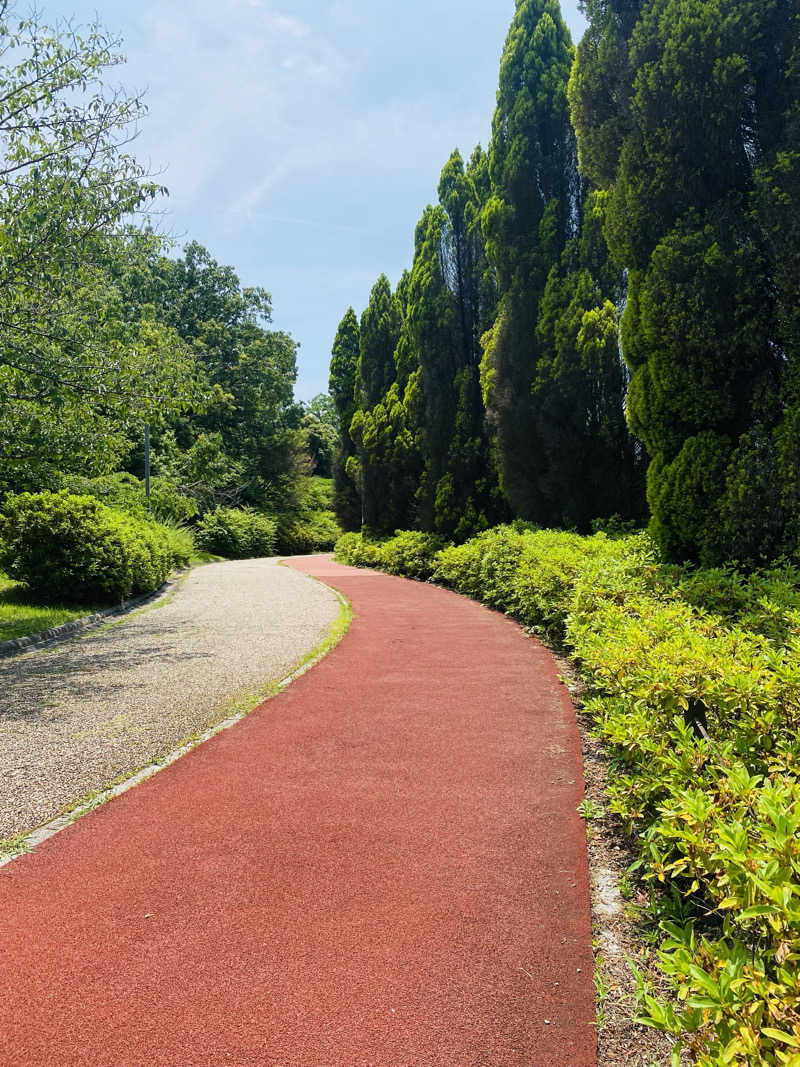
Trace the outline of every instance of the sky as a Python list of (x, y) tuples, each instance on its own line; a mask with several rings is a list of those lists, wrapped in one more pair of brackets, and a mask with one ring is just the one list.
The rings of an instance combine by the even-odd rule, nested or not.
[[(217, 261), (234, 267), (244, 285), (261, 285), (272, 294), (274, 328), (288, 331), (300, 343), (296, 397), (304, 402), (327, 389), (331, 345), (339, 322), (350, 305), (361, 315), (377, 277), (385, 272), (394, 286), (411, 263), (414, 228), (427, 203), (435, 201), (439, 174), (454, 147), (467, 157), (477, 143), (488, 144), (502, 46), (515, 8), (513, 0), (282, 0), (183, 0), (180, 4), (147, 0), (94, 0), (37, 0), (44, 22), (71, 19), (80, 27), (97, 19), (119, 38), (128, 63), (109, 72), (109, 84), (144, 93), (148, 112), (132, 151), (170, 189), (160, 224), (181, 245), (197, 239)], [(563, 15), (576, 41), (586, 26), (574, 0), (562, 0)]]

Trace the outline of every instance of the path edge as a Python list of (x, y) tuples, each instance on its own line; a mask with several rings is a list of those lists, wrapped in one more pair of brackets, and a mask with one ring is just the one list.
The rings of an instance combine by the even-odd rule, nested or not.
[(126, 616), (142, 606), (154, 604), (174, 591), (194, 568), (189, 568), (177, 572), (153, 592), (125, 600), (118, 604), (97, 612), (45, 630), (0, 642), (0, 659), (50, 646), (70, 637), (97, 627), (108, 619), (117, 616)]
[[(339, 602), (340, 610), (326, 637), (300, 659), (290, 672), (278, 681), (264, 684), (255, 699), (201, 733), (187, 739), (173, 750), (125, 776), (121, 780), (102, 788), (77, 802), (68, 812), (56, 816), (39, 827), (6, 840), (4, 849), (0, 850), (0, 870), (14, 862), (91, 812), (152, 777), (222, 731), (232, 727), (267, 703), (329, 654), (347, 634), (354, 616), (351, 603), (345, 595), (315, 576), (303, 575), (331, 590)], [(175, 590), (163, 587), (158, 591), (142, 599), (146, 602), (168, 594)], [(177, 585), (187, 576), (188, 570), (174, 582), (166, 582), (165, 586)], [(236, 704), (240, 699), (233, 695), (226, 705)], [(285, 565), (281, 558), (278, 565)]]

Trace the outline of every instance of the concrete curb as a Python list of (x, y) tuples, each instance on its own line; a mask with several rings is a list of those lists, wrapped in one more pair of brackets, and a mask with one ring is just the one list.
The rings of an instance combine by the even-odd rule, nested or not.
[(169, 579), (154, 592), (126, 600), (119, 604), (96, 613), (36, 633), (5, 641), (0, 643), (0, 658), (6, 658), (55, 643), (82, 632), (92, 629), (111, 617), (124, 615), (142, 606), (155, 601), (170, 593), (189, 571), (179, 572), (176, 577)]

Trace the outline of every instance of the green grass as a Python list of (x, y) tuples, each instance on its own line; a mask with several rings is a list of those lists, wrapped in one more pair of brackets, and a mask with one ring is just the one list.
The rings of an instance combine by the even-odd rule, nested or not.
[(99, 606), (83, 604), (79, 605), (48, 605), (35, 602), (26, 586), (10, 579), (0, 571), (0, 642), (36, 633), (92, 614), (103, 609)]
[(224, 561), (225, 557), (208, 552), (199, 550), (195, 550), (192, 554), (189, 564), (190, 567), (216, 562)]
[[(0, 642), (30, 635), (97, 613), (114, 605), (104, 604), (47, 604), (38, 602), (24, 584), (11, 579), (0, 570)], [(188, 569), (209, 563), (220, 561), (224, 558), (203, 552), (195, 552), (192, 556)], [(150, 607), (161, 606), (164, 600)], [(120, 620), (108, 626), (118, 625)]]

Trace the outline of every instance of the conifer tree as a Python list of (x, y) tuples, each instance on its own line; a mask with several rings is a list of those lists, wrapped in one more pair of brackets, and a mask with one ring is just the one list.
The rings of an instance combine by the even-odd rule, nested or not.
[(360, 400), (350, 424), (350, 434), (357, 451), (357, 461), (350, 461), (348, 468), (360, 491), (364, 530), (372, 534), (390, 533), (399, 528), (409, 528), (415, 524), (413, 500), (420, 473), (420, 462), (416, 437), (407, 402), (418, 383), (414, 373), (414, 356), (402, 342), (403, 304), (407, 279), (402, 280), (398, 294), (393, 294), (387, 278), (382, 274), (372, 290), (369, 303), (361, 318), (360, 331), (360, 350), (356, 395)]
[(541, 302), (537, 332), (540, 354), (531, 391), (541, 445), (535, 473), (549, 523), (588, 532), (593, 519), (614, 516), (642, 521), (645, 517), (644, 482), (645, 461), (641, 446), (630, 436), (625, 419), (625, 399), (628, 375), (619, 353), (617, 304), (622, 287), (622, 272), (612, 267), (602, 232), (604, 195), (593, 191), (583, 205), (581, 234), (568, 243), (560, 264), (552, 268)]
[(540, 302), (551, 267), (558, 262), (575, 228), (579, 193), (575, 143), (568, 112), (566, 86), (574, 52), (556, 0), (517, 0), (516, 12), (504, 46), (489, 155), (492, 194), (482, 213), (488, 256), (497, 273), (501, 297), (496, 323), (486, 334), (481, 378), (494, 435), (503, 491), (515, 512), (525, 518), (548, 522), (547, 498), (537, 478), (538, 460), (542, 448), (541, 431), (531, 393), (540, 353), (536, 333)]
[(350, 435), (350, 427), (356, 408), (356, 393), (360, 347), (360, 333), (358, 320), (351, 306), (339, 325), (333, 345), (330, 369), (329, 390), (338, 414), (340, 440), (333, 460), (334, 506), (339, 523), (346, 530), (358, 530), (361, 524), (361, 504), (358, 489), (353, 477), (355, 458), (355, 446)]
[(399, 337), (402, 313), (400, 303), (392, 292), (388, 278), (382, 273), (371, 292), (368, 305), (362, 315), (360, 326), (360, 353), (358, 371), (362, 406), (366, 409), (373, 408), (388, 391), (396, 376), (394, 353)]
[(505, 516), (487, 437), (479, 377), (480, 337), (492, 322), (496, 306), (496, 286), (486, 258), (479, 218), (488, 193), (488, 162), (485, 153), (477, 147), (465, 169), (461, 155), (455, 150), (442, 172), (439, 188), (440, 206), (427, 208), (418, 226), (406, 321), (414, 340), (422, 374), (424, 405), (422, 436), (425, 468), (417, 495), (421, 527), (461, 540)]
[(652, 530), (667, 556), (713, 563), (732, 558), (755, 560), (786, 549), (791, 520), (779, 486), (780, 451), (776, 444), (786, 407), (785, 387), (792, 374), (792, 357), (781, 322), (780, 270), (764, 236), (772, 197), (763, 195), (759, 212), (759, 177), (779, 170), (791, 140), (790, 106), (793, 95), (790, 50), (797, 38), (797, 0), (653, 0), (646, 4), (597, 1), (587, 6), (592, 25), (581, 45), (569, 92), (585, 173), (609, 189), (606, 236), (618, 264), (628, 269), (628, 293), (622, 325), (623, 350), (632, 374), (627, 407), (629, 423), (649, 452), (648, 491)]

